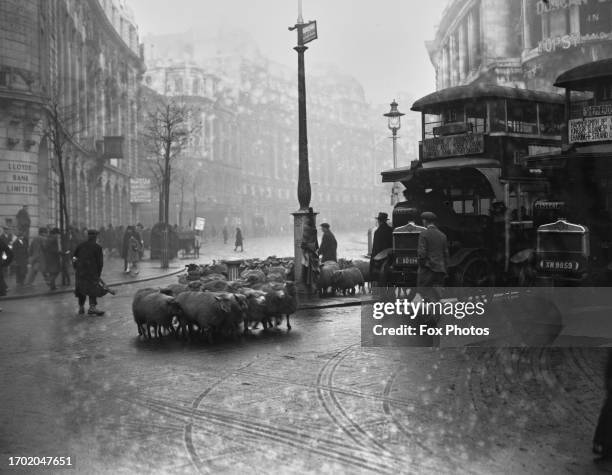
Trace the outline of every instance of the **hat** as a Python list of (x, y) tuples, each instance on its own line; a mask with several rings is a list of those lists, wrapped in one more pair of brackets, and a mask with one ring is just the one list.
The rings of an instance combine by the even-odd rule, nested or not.
[(89, 229), (87, 232), (88, 236), (95, 236), (99, 234), (98, 230), (94, 229)]
[(378, 216), (376, 218), (377, 220), (386, 221), (388, 220), (388, 214), (383, 212), (379, 212)]
[(323, 223), (322, 223), (319, 225), (323, 228), (328, 228), (329, 230), (330, 226), (329, 223), (325, 222)]
[(422, 220), (432, 221), (436, 221), (437, 220), (437, 216), (432, 212), (431, 212), (425, 211), (427, 212), (423, 212), (420, 216)]

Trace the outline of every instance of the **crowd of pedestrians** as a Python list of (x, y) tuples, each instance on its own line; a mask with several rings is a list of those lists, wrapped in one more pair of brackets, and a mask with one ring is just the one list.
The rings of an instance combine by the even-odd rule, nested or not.
[[(25, 205), (17, 215), (17, 227), (0, 227), (0, 296), (6, 295), (8, 288), (7, 281), (14, 279), (16, 290), (21, 291), (33, 286), (40, 275), (51, 291), (56, 290), (58, 285), (67, 286), (71, 285), (71, 279), (74, 253), (78, 245), (91, 239), (91, 230), (69, 226), (62, 238), (60, 228), (49, 226), (38, 228), (36, 235), (30, 237), (30, 221)], [(106, 255), (120, 257), (124, 260), (124, 272), (133, 275), (138, 275), (138, 262), (142, 260), (147, 243), (150, 238), (150, 232), (139, 223), (135, 226), (131, 225), (114, 227), (110, 225), (100, 228), (96, 237)]]

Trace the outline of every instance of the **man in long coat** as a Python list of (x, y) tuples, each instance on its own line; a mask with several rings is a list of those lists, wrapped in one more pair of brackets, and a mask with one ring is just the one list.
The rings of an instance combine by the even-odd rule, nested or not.
[(388, 248), (392, 248), (393, 244), (393, 229), (387, 224), (388, 218), (388, 213), (380, 212), (377, 217), (378, 226), (375, 232), (374, 231), (372, 246), (370, 261), (370, 274), (375, 278), (373, 279), (379, 283), (380, 279), (378, 275), (380, 270), (381, 262), (375, 259), (376, 255)]
[(105, 312), (97, 309), (97, 297), (101, 295), (99, 283), (103, 266), (103, 256), (102, 247), (96, 243), (98, 231), (94, 229), (88, 231), (88, 237), (87, 241), (80, 243), (74, 251), (73, 263), (75, 270), (75, 296), (77, 297), (79, 307), (78, 314), (85, 314), (84, 306), (86, 297), (89, 297), (90, 306), (87, 315), (102, 316)]
[(322, 238), (320, 246), (318, 252), (321, 257), (321, 262), (332, 261), (337, 262), (337, 242), (334, 234), (331, 232), (329, 223), (323, 223), (320, 225), (322, 232)]

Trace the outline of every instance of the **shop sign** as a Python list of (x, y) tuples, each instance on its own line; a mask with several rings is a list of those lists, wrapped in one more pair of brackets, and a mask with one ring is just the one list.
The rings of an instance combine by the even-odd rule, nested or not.
[(568, 8), (572, 6), (577, 6), (586, 5), (589, 3), (588, 0), (539, 0), (536, 6), (536, 10), (538, 15), (542, 15), (542, 14), (557, 10), (564, 9)]
[(151, 186), (151, 182), (150, 178), (130, 178), (130, 203), (149, 203), (152, 201)]
[(604, 116), (600, 117), (597, 117), (569, 120), (569, 143), (582, 142), (595, 142), (599, 141), (612, 140), (612, 116)]
[(13, 194), (34, 195), (38, 195), (38, 168), (37, 163), (24, 160), (17, 160), (13, 159), (0, 161), (0, 195), (5, 194)]
[(472, 134), (470, 133), (462, 135), (450, 136), (427, 139), (423, 141), (423, 160), (428, 160), (447, 157), (467, 155), (484, 153), (484, 134)]
[(601, 32), (597, 33), (590, 33), (584, 34), (574, 33), (566, 35), (546, 38), (538, 42), (538, 54), (547, 53), (551, 53), (560, 50), (565, 50), (582, 45), (583, 44), (591, 42), (608, 40), (612, 39), (612, 32)]

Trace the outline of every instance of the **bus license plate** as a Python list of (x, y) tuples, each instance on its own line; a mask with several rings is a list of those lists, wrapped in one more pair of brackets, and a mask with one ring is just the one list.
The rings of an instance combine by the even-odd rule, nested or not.
[(417, 257), (401, 256), (399, 257), (398, 258), (398, 264), (409, 265), (417, 265), (418, 261), (417, 262)]
[(543, 269), (548, 270), (556, 270), (567, 271), (578, 270), (579, 265), (578, 262), (572, 261), (554, 261), (544, 260), (541, 265)]

